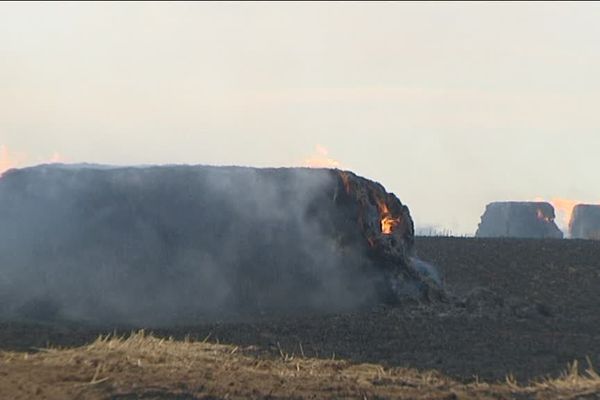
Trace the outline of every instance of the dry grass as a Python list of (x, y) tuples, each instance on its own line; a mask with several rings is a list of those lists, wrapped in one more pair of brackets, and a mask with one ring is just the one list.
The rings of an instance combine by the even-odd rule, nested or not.
[(564, 398), (569, 398), (574, 397), (573, 392), (580, 396), (595, 394), (600, 394), (600, 376), (594, 368), (588, 357), (588, 366), (581, 374), (579, 370), (578, 362), (574, 361), (558, 379), (545, 379), (532, 383), (528, 388), (544, 393), (559, 393)]
[(278, 358), (259, 357), (254, 349), (186, 340), (160, 339), (140, 331), (125, 338), (112, 336), (100, 337), (88, 346), (68, 349), (44, 349), (34, 354), (11, 352), (0, 353), (0, 398), (23, 399), (35, 398), (58, 399), (74, 398), (89, 399), (195, 399), (209, 396), (213, 398), (424, 398), (430, 399), (471, 398), (491, 399), (516, 397), (545, 398), (574, 398), (600, 392), (600, 377), (591, 365), (581, 374), (576, 363), (572, 364), (562, 376), (556, 379), (543, 379), (522, 386), (509, 376), (504, 383), (489, 383), (476, 381), (466, 384), (454, 380), (434, 371), (421, 372), (413, 369), (387, 368), (373, 364), (354, 364), (341, 360), (308, 358), (282, 352)]

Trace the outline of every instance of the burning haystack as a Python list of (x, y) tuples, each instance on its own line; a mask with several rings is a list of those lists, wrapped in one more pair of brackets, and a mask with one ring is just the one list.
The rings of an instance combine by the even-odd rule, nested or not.
[(571, 238), (580, 239), (587, 239), (600, 240), (600, 205), (583, 204), (579, 204), (574, 207), (569, 225), (570, 234)]
[(504, 237), (527, 238), (562, 238), (563, 234), (555, 222), (555, 214), (553, 206), (546, 202), (494, 202), (487, 205), (475, 235), (477, 237)]
[(109, 322), (164, 323), (193, 316), (210, 318), (253, 315), (267, 311), (288, 312), (297, 310), (330, 311), (349, 309), (384, 301), (400, 301), (407, 298), (422, 300), (436, 295), (437, 286), (424, 270), (410, 261), (414, 237), (412, 220), (407, 207), (380, 185), (347, 171), (297, 168), (266, 169), (198, 166), (114, 167), (48, 165), (8, 171), (0, 180), (0, 316), (60, 317)]

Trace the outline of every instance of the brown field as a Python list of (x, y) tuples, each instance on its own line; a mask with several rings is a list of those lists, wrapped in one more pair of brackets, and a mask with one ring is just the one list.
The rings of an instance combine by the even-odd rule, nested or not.
[(172, 399), (233, 398), (555, 398), (600, 399), (600, 378), (592, 368), (600, 363), (600, 242), (572, 240), (528, 240), (440, 238), (417, 238), (417, 255), (440, 266), (455, 300), (445, 305), (384, 307), (360, 312), (325, 316), (267, 317), (252, 322), (197, 324), (140, 332), (129, 337), (132, 326), (115, 330), (116, 334), (98, 339), (98, 335), (110, 333), (114, 328), (101, 328), (69, 323), (4, 322), (0, 326), (0, 399)]

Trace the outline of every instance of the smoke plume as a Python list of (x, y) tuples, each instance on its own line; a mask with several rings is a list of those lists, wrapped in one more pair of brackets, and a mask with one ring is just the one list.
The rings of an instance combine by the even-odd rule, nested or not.
[(343, 180), (335, 170), (313, 169), (266, 169), (188, 166), (111, 168), (92, 165), (47, 165), (10, 171), (0, 181), (0, 315), (7, 318), (61, 318), (101, 322), (154, 325), (194, 319), (242, 318), (264, 312), (338, 311), (358, 308), (390, 298), (389, 276), (407, 285), (419, 283), (421, 274), (433, 274), (417, 262), (414, 267), (407, 259), (412, 245), (412, 223), (407, 209), (379, 185), (361, 178), (355, 178), (358, 191), (363, 190), (370, 196), (384, 196), (398, 225), (397, 233), (385, 235), (379, 231), (379, 218), (377, 204), (359, 204), (346, 192), (348, 176)]

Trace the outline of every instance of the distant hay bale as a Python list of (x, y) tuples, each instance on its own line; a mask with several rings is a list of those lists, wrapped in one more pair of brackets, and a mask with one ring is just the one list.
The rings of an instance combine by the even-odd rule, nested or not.
[(555, 222), (555, 212), (553, 206), (546, 202), (494, 202), (487, 205), (475, 235), (477, 237), (503, 237), (526, 238), (562, 238), (563, 234)]
[(571, 238), (580, 239), (585, 239), (600, 240), (600, 205), (580, 204), (574, 207), (569, 225), (570, 234)]

